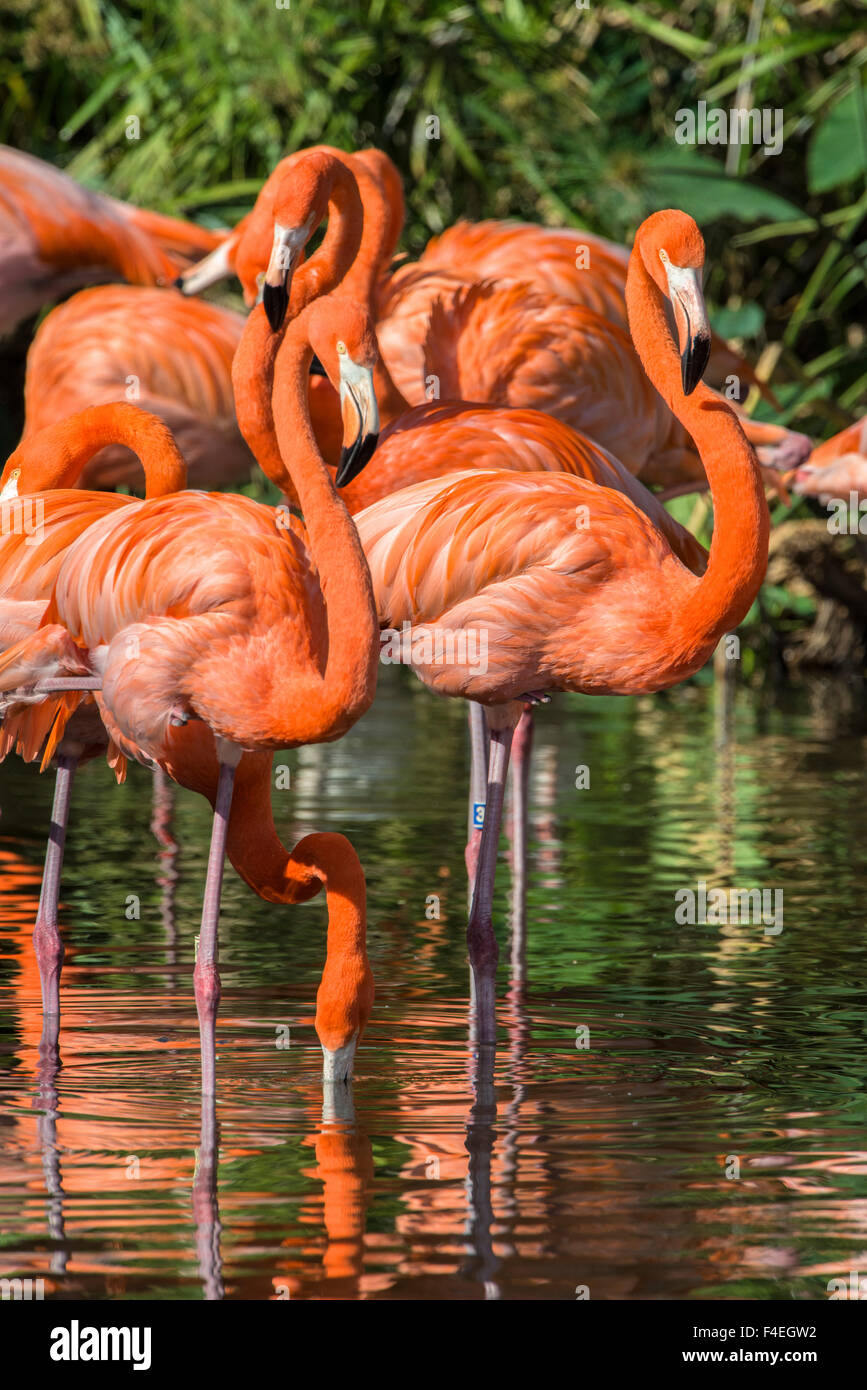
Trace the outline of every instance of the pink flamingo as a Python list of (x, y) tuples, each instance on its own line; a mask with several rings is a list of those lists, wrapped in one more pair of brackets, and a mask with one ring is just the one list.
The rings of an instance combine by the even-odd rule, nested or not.
[[(675, 557), (666, 539), (624, 495), (581, 479), (558, 474), (468, 473), (419, 484), (384, 499), (355, 517), (374, 582), (381, 627), (398, 630), (409, 622), (413, 669), (432, 690), (483, 704), (491, 734), (487, 801), (468, 930), (480, 1042), (493, 1042), (497, 946), (492, 925), (493, 884), (506, 772), (512, 735), (525, 699), (551, 689), (623, 694), (652, 692), (686, 679), (707, 661), (722, 634), (744, 617), (760, 586), (766, 568), (769, 519), (756, 458), (732, 409), (700, 381), (711, 343), (700, 285), (705, 246), (692, 218), (671, 209), (651, 216), (640, 226), (628, 267), (627, 296), (631, 329), (646, 372), (663, 398), (697, 442), (715, 503), (715, 527), (707, 571), (697, 578)], [(676, 348), (665, 314), (670, 302), (680, 342)]]

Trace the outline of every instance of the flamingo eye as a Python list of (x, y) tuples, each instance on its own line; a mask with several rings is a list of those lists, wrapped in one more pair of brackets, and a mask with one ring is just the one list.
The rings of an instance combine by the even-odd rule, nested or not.
[(338, 340), (336, 344), (336, 350), (339, 355), (344, 355), (348, 352), (345, 344), (342, 340)]
[(666, 264), (670, 261), (667, 253), (664, 249), (660, 249), (659, 253), (659, 257), (662, 263)]
[(21, 468), (17, 468), (12, 471), (11, 480), (15, 481), (19, 478), (21, 474)]

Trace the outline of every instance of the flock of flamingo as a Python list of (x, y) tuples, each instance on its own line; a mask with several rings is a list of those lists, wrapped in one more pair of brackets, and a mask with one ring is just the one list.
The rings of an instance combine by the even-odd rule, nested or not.
[[(289, 851), (276, 834), (269, 795), (274, 751), (341, 738), (374, 701), (383, 629), (409, 632), (413, 673), (435, 693), (469, 702), (474, 799), (485, 811), (466, 848), (472, 895), (467, 931), (477, 1043), (495, 1043), (497, 945), (492, 922), (494, 879), (510, 750), (525, 788), (534, 705), (555, 691), (629, 695), (663, 690), (695, 674), (753, 603), (766, 570), (769, 520), (764, 486), (787, 472), (801, 491), (828, 491), (830, 469), (867, 467), (867, 433), (859, 424), (813, 452), (806, 436), (756, 421), (701, 377), (759, 385), (748, 363), (710, 332), (702, 291), (705, 245), (693, 219), (679, 210), (656, 211), (640, 225), (631, 252), (585, 232), (493, 221), (452, 226), (414, 262), (395, 256), (404, 218), (401, 178), (386, 154), (314, 147), (281, 160), (245, 218), (230, 232), (215, 232), (96, 195), (45, 163), (8, 148), (0, 153), (0, 334), (10, 334), (52, 302), (27, 352), (24, 435), (0, 475), (0, 752), (57, 768), (52, 822), (34, 937), (45, 1019), (59, 1019), (63, 944), (57, 923), (62, 864), (74, 772), (81, 761), (105, 755), (120, 782), (131, 758), (208, 798), (214, 814), (194, 977), (206, 1092), (213, 1094), (220, 896), (225, 857), (263, 900), (291, 905), (326, 890), (328, 942), (315, 1019), (327, 1082), (348, 1081), (375, 994), (366, 947), (365, 873), (350, 842), (338, 833), (309, 834)], [(664, 497), (710, 485), (715, 519), (710, 554), (664, 508)], [(227, 490), (258, 466), (286, 498), (276, 509)], [(247, 317), (194, 296), (231, 275), (241, 280)], [(443, 638), (460, 654), (483, 638), (487, 662), (441, 658)], [(145, 500), (110, 490), (136, 483), (144, 471)]]

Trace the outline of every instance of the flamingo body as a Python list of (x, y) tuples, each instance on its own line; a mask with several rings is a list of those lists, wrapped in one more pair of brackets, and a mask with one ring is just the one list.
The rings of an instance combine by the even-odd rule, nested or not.
[(192, 259), (216, 248), (221, 237), (193, 224), (146, 212), (83, 188), (69, 176), (34, 157), (4, 146), (0, 150), (0, 334), (6, 335), (45, 304), (83, 286), (111, 278), (146, 285), (167, 284)]
[[(89, 405), (130, 400), (166, 422), (187, 462), (190, 485), (216, 487), (248, 476), (255, 463), (236, 424), (231, 381), (231, 364), (243, 330), (243, 317), (227, 309), (157, 289), (120, 285), (86, 289), (51, 311), (40, 326), (28, 355), (25, 388), (26, 421), (23, 439)], [(117, 443), (102, 450), (90, 460), (79, 478), (82, 488), (112, 488), (135, 483), (140, 468), (130, 450)]]
[[(518, 700), (529, 691), (571, 689), (597, 694), (625, 694), (660, 689), (685, 678), (705, 662), (716, 639), (673, 657), (664, 636), (671, 625), (671, 604), (684, 600), (693, 578), (649, 519), (626, 496), (573, 475), (484, 472), (439, 478), (409, 487), (355, 516), (371, 572), (381, 626), (398, 629), (406, 622), (435, 634), (477, 633), (472, 659), (440, 662), (423, 658), (412, 666), (421, 679), (437, 692), (497, 704)], [(474, 656), (486, 650), (486, 670)]]

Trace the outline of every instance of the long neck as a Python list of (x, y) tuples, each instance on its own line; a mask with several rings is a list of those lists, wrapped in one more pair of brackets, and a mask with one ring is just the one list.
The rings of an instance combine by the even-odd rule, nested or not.
[[(335, 833), (315, 833), (304, 838), (290, 851), (283, 845), (276, 831), (271, 803), (272, 753), (245, 751), (236, 767), (227, 839), (227, 854), (236, 871), (261, 899), (275, 903), (300, 903), (310, 900), (325, 888), (329, 914), (328, 951), (336, 959), (357, 958), (366, 962), (366, 893), (363, 869), (346, 837)], [(204, 724), (192, 723), (171, 741), (164, 766), (175, 781), (208, 799), (213, 807), (216, 801), (219, 773), (213, 738)]]
[(232, 377), (237, 419), (241, 433), (265, 475), (285, 494), (297, 501), (292, 482), (280, 452), (275, 431), (271, 401), (277, 353), (285, 333), (275, 334), (271, 332), (262, 310), (257, 307), (249, 315), (232, 363)]
[(743, 620), (759, 589), (767, 566), (769, 516), (756, 458), (731, 408), (701, 383), (688, 398), (682, 393), (680, 359), (665, 316), (663, 296), (647, 271), (637, 243), (629, 262), (626, 291), (630, 330), (647, 375), (674, 414), (694, 439), (707, 475), (714, 506), (714, 528), (707, 569), (699, 581), (690, 585), (673, 618), (680, 632), (672, 634), (672, 647), (690, 648), (714, 643), (723, 633)]
[(328, 907), (328, 957), (365, 956), (366, 928), (366, 893), (364, 876), (358, 857), (343, 835), (321, 832), (306, 836), (290, 852), (282, 843), (275, 829), (270, 797), (272, 754), (244, 754), (236, 771), (226, 851), (239, 876), (264, 900), (276, 903), (299, 903), (308, 901), (325, 888)]
[(375, 686), (379, 646), (376, 610), (368, 567), (354, 523), (335, 489), (313, 434), (307, 401), (308, 369), (313, 354), (307, 339), (306, 315), (302, 314), (285, 329), (282, 342), (271, 333), (261, 305), (250, 313), (233, 365), (233, 379), (240, 430), (265, 473), (281, 490), (297, 500), (304, 517), (309, 548), (315, 561), (327, 614), (327, 659), (322, 679), (330, 706), (360, 711), (368, 704)]
[(10, 457), (3, 471), (4, 480), (14, 468), (21, 468), (18, 493), (75, 487), (87, 462), (108, 445), (125, 445), (138, 456), (144, 472), (147, 498), (152, 498), (184, 490), (187, 482), (186, 464), (167, 426), (155, 416), (130, 404), (115, 402), (89, 408), (44, 429), (23, 441)]
[[(327, 612), (328, 654), (323, 680), (330, 699), (354, 708), (365, 701), (364, 691), (371, 697), (375, 687), (379, 650), (377, 613), (369, 570), (356, 527), (332, 481), (313, 434), (307, 402), (307, 386), (312, 350), (307, 340), (307, 328), (303, 316), (288, 327), (277, 358), (272, 396), (272, 407), (278, 447), (298, 497), (307, 532), (309, 547), (315, 560)], [(255, 311), (264, 319), (263, 309)]]
[(320, 247), (298, 270), (293, 278), (290, 301), (289, 316), (294, 317), (314, 299), (330, 292), (340, 283), (358, 256), (363, 234), (364, 211), (357, 181), (351, 170), (335, 156), (328, 165), (328, 217), (326, 231)]
[[(341, 291), (354, 301), (367, 305), (375, 322), (377, 284), (389, 265), (402, 223), (388, 199), (380, 179), (373, 174), (362, 156), (357, 156), (354, 167), (363, 207), (363, 228), (359, 250), (341, 280)], [(380, 353), (374, 371), (374, 382), (381, 423), (386, 426), (410, 409), (409, 403), (395, 384)]]

